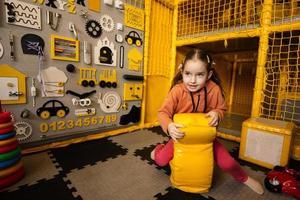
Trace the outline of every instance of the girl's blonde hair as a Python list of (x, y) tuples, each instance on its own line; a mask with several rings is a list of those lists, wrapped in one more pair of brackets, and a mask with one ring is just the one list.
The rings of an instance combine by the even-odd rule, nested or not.
[(207, 73), (208, 72), (212, 71), (212, 76), (210, 77), (210, 81), (211, 80), (217, 84), (221, 89), (223, 97), (225, 96), (224, 91), (222, 86), (221, 81), (217, 73), (213, 67), (214, 63), (212, 58), (208, 53), (203, 50), (199, 49), (191, 49), (186, 55), (183, 61), (180, 65), (181, 68), (177, 73), (173, 79), (171, 88), (172, 88), (177, 84), (182, 82), (182, 72), (184, 69), (187, 62), (187, 61), (192, 60), (198, 59), (200, 61), (204, 63), (207, 69)]

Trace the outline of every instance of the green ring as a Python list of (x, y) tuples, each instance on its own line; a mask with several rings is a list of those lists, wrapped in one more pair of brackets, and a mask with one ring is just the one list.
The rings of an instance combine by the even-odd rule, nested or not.
[(9, 160), (15, 157), (19, 154), (20, 154), (21, 150), (20, 147), (17, 147), (16, 149), (7, 153), (0, 154), (0, 161), (4, 161)]

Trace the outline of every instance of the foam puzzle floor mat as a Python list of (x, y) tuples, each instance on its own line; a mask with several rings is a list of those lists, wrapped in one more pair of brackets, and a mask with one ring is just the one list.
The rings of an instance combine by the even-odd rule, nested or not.
[[(248, 187), (233, 180), (231, 176), (221, 171), (219, 168), (215, 167), (212, 188), (208, 193), (202, 194), (196, 194), (186, 193), (171, 187), (169, 179), (170, 171), (169, 167), (159, 167), (150, 159), (150, 153), (156, 144), (165, 142), (169, 139), (162, 132), (160, 128), (152, 128), (96, 140), (90, 141), (61, 148), (53, 149), (43, 152), (23, 156), (22, 160), (24, 164), (26, 172), (25, 177), (20, 181), (14, 185), (1, 191), (0, 196), (0, 200), (33, 200), (37, 199), (50, 200), (56, 199), (61, 200), (146, 200), (239, 200), (287, 200), (293, 198), (284, 194), (276, 194), (265, 191), (264, 195), (259, 195), (250, 190)], [(244, 169), (251, 176), (263, 183), (267, 170), (240, 160), (238, 158), (238, 144), (219, 139), (234, 157), (238, 160)]]

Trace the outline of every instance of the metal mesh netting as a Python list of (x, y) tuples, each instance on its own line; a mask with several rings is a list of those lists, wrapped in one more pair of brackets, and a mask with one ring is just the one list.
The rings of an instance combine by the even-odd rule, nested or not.
[(285, 32), (275, 32), (269, 35), (269, 47), (265, 69), (263, 98), (261, 104), (261, 116), (264, 117), (274, 119), (280, 119), (294, 122), (299, 128), (300, 122), (300, 95), (299, 60), (300, 48), (299, 43), (300, 31), (287, 31)]
[(260, 14), (260, 9), (262, 4), (260, 0), (217, 0), (189, 0), (179, 3), (178, 8), (178, 24), (177, 37), (182, 37), (186, 36), (191, 37), (199, 35), (206, 32), (221, 32), (230, 30), (234, 30), (251, 28), (259, 26)]

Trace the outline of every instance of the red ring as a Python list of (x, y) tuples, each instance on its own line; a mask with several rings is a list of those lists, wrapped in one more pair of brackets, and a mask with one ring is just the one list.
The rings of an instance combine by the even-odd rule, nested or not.
[(22, 179), (25, 174), (25, 172), (24, 167), (22, 167), (12, 175), (4, 178), (2, 179), (0, 179), (0, 189), (10, 186)]
[(0, 112), (0, 123), (5, 123), (11, 121), (11, 113), (9, 112)]
[(9, 144), (4, 146), (0, 146), (0, 154), (5, 153), (17, 148), (19, 145), (18, 141), (15, 141)]
[(14, 130), (14, 126), (8, 126), (10, 127), (5, 127), (7, 128), (0, 129), (0, 134), (5, 134)]

